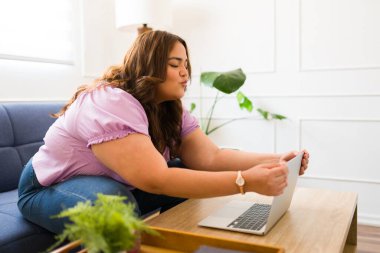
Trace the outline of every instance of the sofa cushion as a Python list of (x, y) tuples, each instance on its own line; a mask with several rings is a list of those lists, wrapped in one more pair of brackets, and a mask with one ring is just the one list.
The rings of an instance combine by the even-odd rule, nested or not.
[(13, 142), (14, 138), (13, 134), (12, 127), (8, 114), (4, 106), (0, 105), (0, 147), (6, 147), (13, 146)]
[[(34, 103), (24, 104), (20, 103), (14, 104), (10, 103), (5, 105), (5, 108), (8, 114), (12, 127), (14, 135), (14, 146), (18, 146), (24, 144), (36, 142), (40, 142), (44, 137), (48, 129), (55, 119), (50, 116), (51, 113), (55, 113), (60, 110), (62, 104), (58, 103), (55, 105), (44, 103)], [(33, 117), (29, 116), (33, 114)]]
[(18, 197), (17, 190), (13, 190), (5, 193), (0, 193), (0, 218), (1, 222), (0, 237), (0, 252), (4, 253), (7, 252), (41, 252), (54, 243), (54, 237), (52, 233), (24, 219), (18, 209), (17, 204)]
[(3, 177), (0, 181), (0, 192), (16, 189), (22, 168), (28, 161), (38, 150), (38, 149), (43, 143), (43, 139), (48, 129), (55, 120), (49, 114), (58, 112), (63, 104), (61, 103), (5, 103), (0, 105), (0, 173)]
[(18, 182), (21, 172), (23, 164), (22, 163), (19, 154), (15, 148), (11, 147), (0, 147), (0, 170), (1, 176), (0, 183), (0, 192), (3, 192), (15, 189), (17, 186)]

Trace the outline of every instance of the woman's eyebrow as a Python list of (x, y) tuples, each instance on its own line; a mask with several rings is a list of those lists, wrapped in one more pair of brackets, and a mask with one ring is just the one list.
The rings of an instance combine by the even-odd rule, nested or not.
[[(183, 61), (183, 59), (179, 57), (169, 57), (169, 60), (174, 60)], [(188, 59), (184, 60), (187, 61), (187, 60)]]

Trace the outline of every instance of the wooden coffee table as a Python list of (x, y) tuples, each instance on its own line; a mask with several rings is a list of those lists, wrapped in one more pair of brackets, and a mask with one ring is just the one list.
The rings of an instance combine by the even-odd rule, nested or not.
[(204, 235), (240, 240), (255, 243), (279, 246), (285, 248), (285, 253), (298, 252), (327, 252), (331, 253), (340, 252), (354, 252), (356, 248), (357, 238), (357, 194), (350, 192), (339, 192), (327, 190), (307, 188), (297, 188), (293, 197), (292, 203), (288, 211), (272, 229), (267, 235), (261, 236), (202, 227), (198, 226), (198, 222), (205, 218), (212, 212), (227, 202), (233, 199), (250, 200), (269, 204), (272, 198), (253, 193), (248, 193), (244, 195), (237, 195), (222, 197), (203, 199), (191, 199), (165, 212), (154, 218), (147, 221), (148, 225)]

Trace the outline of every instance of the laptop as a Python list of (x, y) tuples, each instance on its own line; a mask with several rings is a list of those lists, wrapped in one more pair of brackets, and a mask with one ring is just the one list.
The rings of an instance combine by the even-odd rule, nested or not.
[(273, 197), (272, 203), (271, 205), (267, 204), (257, 203), (249, 201), (233, 200), (198, 223), (199, 226), (209, 227), (228, 230), (248, 233), (260, 235), (266, 235), (269, 231), (287, 211), (290, 205), (297, 181), (303, 155), (302, 151), (295, 157), (287, 162), (289, 172), (288, 177), (288, 184), (284, 191), (281, 195)]

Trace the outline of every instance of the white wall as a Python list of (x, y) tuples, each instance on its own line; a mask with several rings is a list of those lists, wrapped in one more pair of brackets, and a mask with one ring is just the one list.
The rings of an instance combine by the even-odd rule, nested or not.
[[(219, 145), (236, 147), (261, 152), (283, 152), (294, 149), (306, 148), (311, 152), (310, 170), (299, 182), (299, 186), (320, 187), (359, 193), (359, 223), (380, 225), (380, 202), (376, 196), (380, 196), (380, 167), (378, 163), (380, 152), (380, 63), (380, 0), (217, 0), (173, 0), (173, 12), (174, 26), (169, 30), (183, 37), (189, 44), (194, 73), (192, 84), (185, 99), (187, 105), (194, 101), (198, 104), (196, 115), (204, 115), (213, 99), (213, 91), (199, 86), (199, 72), (210, 70), (228, 70), (240, 67), (248, 74), (243, 90), (257, 106), (288, 116), (288, 120), (280, 122), (265, 122), (254, 113), (248, 120), (234, 122), (209, 136)], [(136, 35), (115, 31), (113, 1), (95, 0), (81, 0), (77, 7), (78, 28), (76, 42), (78, 54), (74, 66), (0, 60), (0, 100), (56, 100), (67, 99), (78, 85), (100, 75), (107, 65), (119, 63)], [(248, 115), (239, 110), (233, 96), (223, 100), (216, 110), (216, 123), (236, 117)]]

